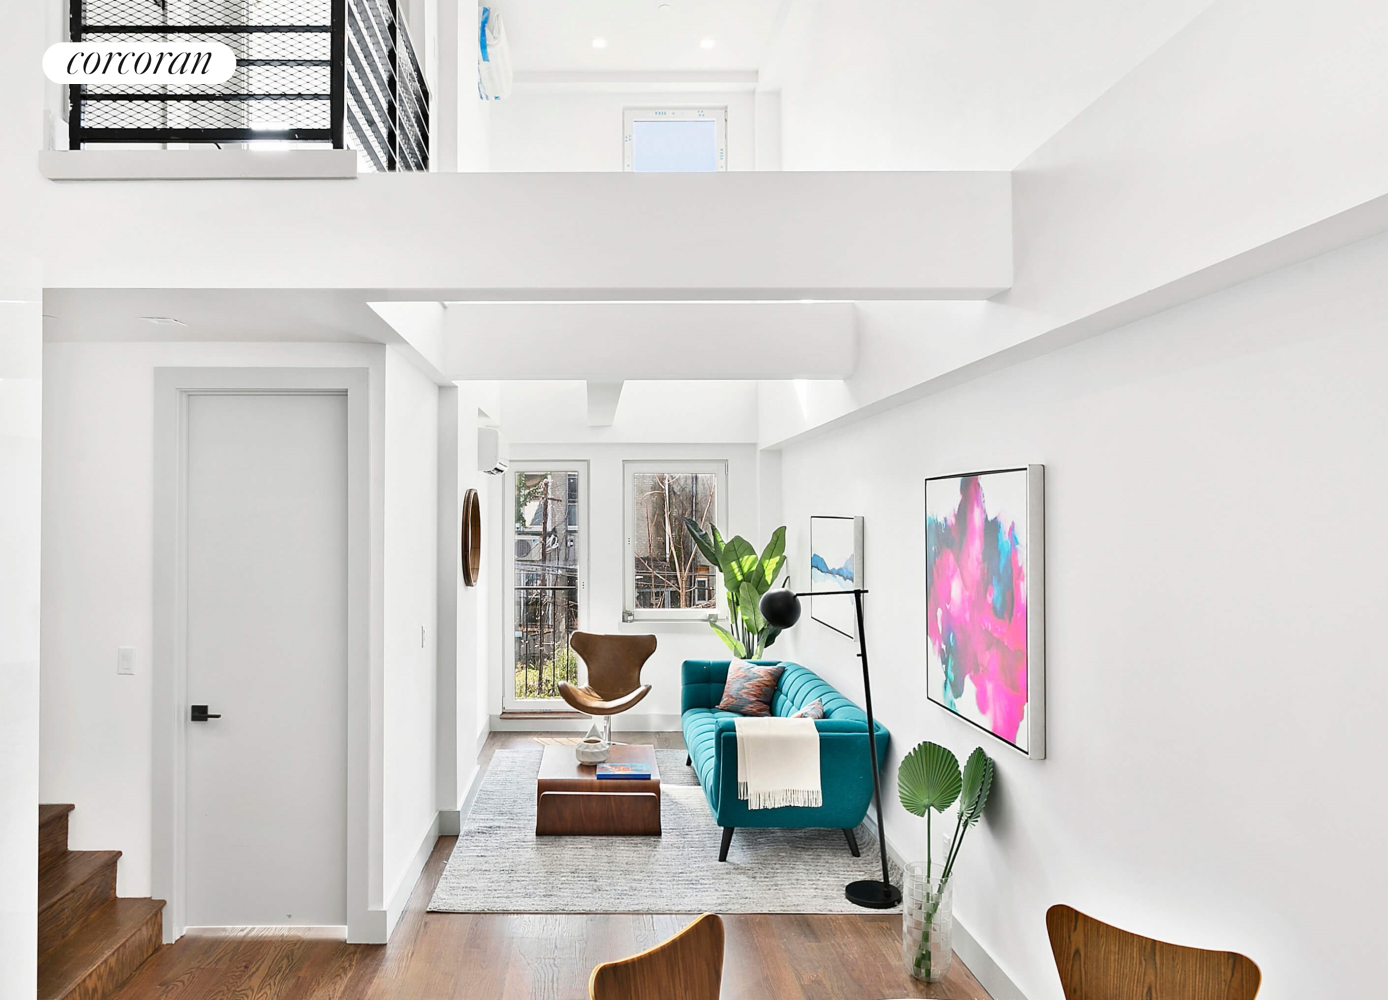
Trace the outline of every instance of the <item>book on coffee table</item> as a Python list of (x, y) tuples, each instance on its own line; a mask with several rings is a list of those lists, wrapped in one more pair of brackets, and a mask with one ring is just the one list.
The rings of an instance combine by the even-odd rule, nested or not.
[(608, 762), (597, 765), (596, 772), (596, 778), (614, 780), (651, 780), (651, 768), (645, 763)]

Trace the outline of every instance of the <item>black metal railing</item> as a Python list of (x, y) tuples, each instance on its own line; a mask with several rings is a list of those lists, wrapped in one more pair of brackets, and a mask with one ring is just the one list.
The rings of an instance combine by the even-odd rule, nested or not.
[(577, 658), (568, 645), (577, 626), (578, 590), (576, 578), (570, 584), (557, 586), (514, 586), (515, 647), (513, 691), (516, 699), (558, 699), (558, 682), (578, 683)]
[(210, 85), (70, 86), (69, 135), (71, 149), (94, 143), (237, 143), (276, 140), (357, 149), (365, 169), (384, 171), (429, 169), (429, 94), (397, 0), (71, 0), (69, 34), (73, 41), (108, 42), (133, 41), (222, 42), (234, 50), (238, 69), (225, 83)]

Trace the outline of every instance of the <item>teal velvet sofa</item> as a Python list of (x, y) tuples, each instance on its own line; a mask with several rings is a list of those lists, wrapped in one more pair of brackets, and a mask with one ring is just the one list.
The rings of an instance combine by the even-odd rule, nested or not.
[[(859, 852), (854, 830), (863, 820), (872, 800), (873, 778), (869, 765), (866, 713), (813, 672), (802, 666), (787, 661), (771, 706), (774, 716), (789, 716), (819, 698), (823, 703), (825, 719), (815, 721), (820, 740), (822, 806), (812, 808), (795, 807), (751, 811), (737, 795), (736, 714), (715, 709), (722, 697), (730, 660), (685, 660), (682, 669), (682, 729), (688, 752), (687, 762), (695, 770), (716, 823), (723, 828), (719, 860), (725, 862), (735, 828), (835, 828), (843, 830), (850, 850), (856, 858)], [(879, 769), (885, 758), (890, 737), (879, 721), (875, 726)]]

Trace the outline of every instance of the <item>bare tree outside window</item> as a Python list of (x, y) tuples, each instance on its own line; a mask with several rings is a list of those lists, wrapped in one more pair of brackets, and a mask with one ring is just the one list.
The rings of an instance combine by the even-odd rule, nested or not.
[(717, 570), (704, 559), (685, 528), (685, 518), (692, 518), (705, 530), (717, 521), (717, 476), (710, 473), (637, 473), (632, 477), (634, 496), (635, 607), (639, 609), (714, 609), (717, 605)]

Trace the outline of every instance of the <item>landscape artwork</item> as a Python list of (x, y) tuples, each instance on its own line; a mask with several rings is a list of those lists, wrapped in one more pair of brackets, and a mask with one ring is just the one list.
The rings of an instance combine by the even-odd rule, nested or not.
[[(845, 591), (863, 587), (863, 562), (862, 555), (864, 517), (812, 516), (810, 520), (810, 580), (812, 592)], [(810, 597), (811, 618), (848, 636), (856, 638), (856, 609), (853, 597)]]
[(926, 632), (926, 673), (929, 699), (1032, 757), (1044, 757), (1044, 680), (1042, 568), (1043, 466), (1036, 466), (931, 478), (925, 484)]

